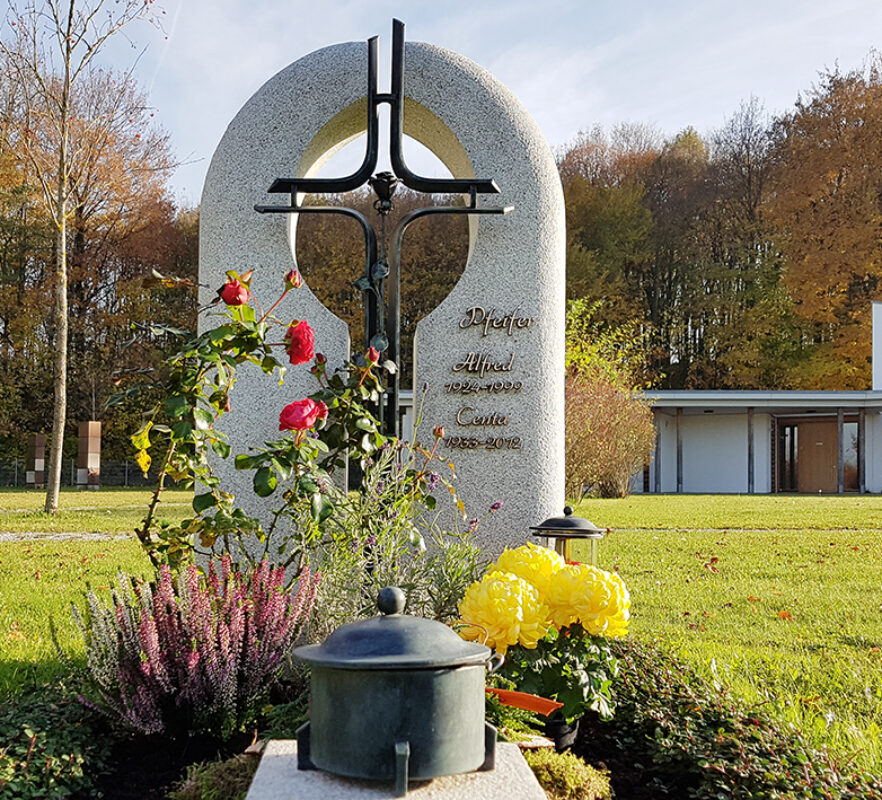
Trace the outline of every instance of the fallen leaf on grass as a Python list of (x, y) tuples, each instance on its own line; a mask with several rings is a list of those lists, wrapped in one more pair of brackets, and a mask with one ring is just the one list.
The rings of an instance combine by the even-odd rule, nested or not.
[(792, 615), (789, 611), (783, 610), (778, 613), (779, 618), (785, 621), (792, 621)]
[(747, 600), (752, 603), (756, 603), (761, 602), (761, 598), (752, 596), (748, 596)]

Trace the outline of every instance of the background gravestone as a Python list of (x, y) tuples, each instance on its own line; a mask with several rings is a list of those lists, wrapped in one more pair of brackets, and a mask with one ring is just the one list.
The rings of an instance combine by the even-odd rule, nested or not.
[[(564, 498), (564, 215), (562, 191), (552, 155), (536, 125), (516, 98), (487, 71), (456, 53), (424, 43), (406, 44), (404, 130), (435, 153), (455, 177), (494, 178), (502, 193), (481, 203), (516, 207), (509, 216), (469, 218), (470, 255), (459, 283), (438, 308), (416, 326), (415, 403), (423, 403), (423, 428), (416, 436), (428, 444), (433, 426), (443, 424), (446, 434), (441, 451), (456, 464), (459, 490), (470, 516), (482, 516), (494, 502), (503, 501), (502, 509), (482, 523), (478, 540), (492, 552), (525, 541), (529, 526), (561, 512)], [(240, 110), (218, 146), (207, 175), (200, 213), (200, 282), (216, 288), (223, 284), (225, 271), (255, 269), (252, 292), (270, 302), (281, 292), (283, 274), (294, 265), (295, 215), (259, 215), (252, 207), (272, 201), (266, 190), (278, 176), (314, 177), (326, 160), (365, 129), (367, 49), (364, 43), (346, 43), (319, 50), (292, 64), (267, 82)], [(280, 388), (255, 370), (244, 370), (231, 397), (233, 411), (222, 419), (238, 452), (278, 435), (278, 413), (285, 404), (316, 390), (306, 367), (294, 367)], [(332, 369), (348, 357), (348, 329), (304, 287), (290, 295), (276, 313), (282, 320), (307, 319), (316, 331), (316, 350), (326, 355)], [(236, 473), (231, 463), (222, 465), (222, 476), (248, 514), (267, 516), (250, 490), (250, 473)], [(214, 289), (204, 289), (201, 302), (211, 302)]]

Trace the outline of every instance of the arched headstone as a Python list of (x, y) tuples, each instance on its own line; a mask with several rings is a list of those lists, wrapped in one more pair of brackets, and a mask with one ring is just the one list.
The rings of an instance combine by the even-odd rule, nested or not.
[[(444, 426), (443, 452), (457, 466), (458, 488), (470, 514), (481, 517), (496, 502), (503, 507), (482, 523), (478, 539), (491, 552), (525, 541), (529, 526), (561, 511), (564, 485), (564, 216), (562, 190), (552, 155), (536, 124), (513, 94), (487, 71), (459, 54), (426, 43), (407, 43), (404, 132), (434, 152), (455, 177), (491, 177), (501, 189), (499, 204), (516, 207), (509, 216), (471, 217), (469, 258), (459, 282), (440, 306), (418, 324), (415, 351), (415, 401), (422, 404), (424, 422), (417, 438), (428, 442), (434, 425)], [(314, 177), (326, 160), (365, 130), (367, 49), (364, 43), (344, 43), (313, 52), (276, 74), (246, 103), (230, 125), (212, 159), (202, 198), (200, 228), (200, 282), (218, 288), (227, 270), (254, 270), (252, 289), (258, 296), (277, 297), (284, 273), (294, 266), (295, 215), (259, 215), (253, 206), (267, 202), (267, 189), (279, 175)], [(223, 419), (237, 452), (277, 436), (278, 412), (285, 404), (315, 390), (310, 374), (294, 369), (279, 388), (256, 371), (244, 371), (231, 398), (233, 411)], [(277, 313), (281, 318), (307, 319), (316, 331), (317, 347), (334, 367), (348, 356), (348, 328), (305, 287), (291, 294)], [(250, 493), (250, 475), (236, 473), (231, 463), (224, 477), (247, 512), (261, 516), (260, 501)], [(212, 290), (205, 290), (203, 302), (213, 299)]]

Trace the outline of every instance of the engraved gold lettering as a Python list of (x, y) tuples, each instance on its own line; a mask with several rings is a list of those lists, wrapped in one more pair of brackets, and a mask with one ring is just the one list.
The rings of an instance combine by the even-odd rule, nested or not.
[(480, 326), (482, 330), (482, 336), (487, 336), (491, 330), (504, 330), (509, 336), (513, 335), (514, 330), (529, 328), (537, 318), (519, 316), (520, 306), (510, 313), (498, 316), (495, 307), (487, 311), (483, 306), (473, 306), (467, 310), (464, 317), (459, 323), (461, 330), (474, 326)]
[(490, 353), (483, 353), (469, 352), (465, 359), (452, 367), (453, 371), (458, 372), (462, 371), (470, 373), (474, 373), (483, 378), (487, 372), (508, 372), (512, 371), (514, 360), (514, 353), (510, 353), (509, 360), (493, 361)]
[(456, 421), (459, 425), (468, 426), (501, 426), (508, 425), (508, 417), (497, 412), (489, 414), (474, 414), (474, 407), (466, 406), (460, 409), (456, 415)]

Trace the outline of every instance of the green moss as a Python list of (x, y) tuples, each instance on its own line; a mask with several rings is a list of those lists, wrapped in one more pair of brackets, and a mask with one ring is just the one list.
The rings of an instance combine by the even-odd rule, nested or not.
[(523, 751), (527, 762), (551, 800), (609, 800), (611, 796), (610, 781), (608, 773), (597, 770), (570, 752), (558, 753), (548, 747), (543, 749)]
[(194, 765), (189, 768), (186, 777), (181, 783), (169, 796), (169, 800), (244, 800), (259, 762), (259, 758), (249, 755), (238, 755), (225, 761), (209, 762)]

